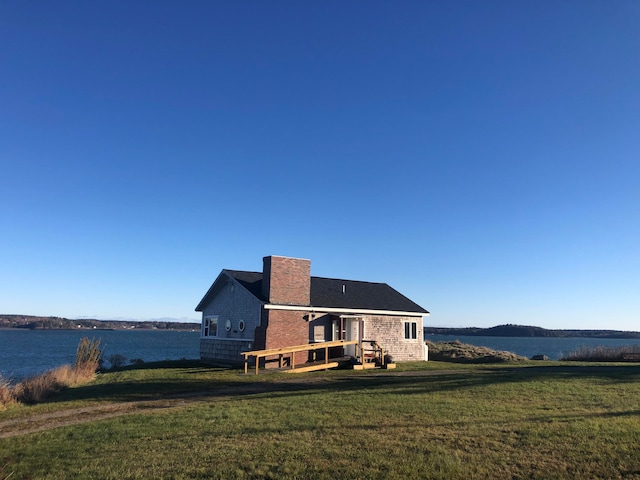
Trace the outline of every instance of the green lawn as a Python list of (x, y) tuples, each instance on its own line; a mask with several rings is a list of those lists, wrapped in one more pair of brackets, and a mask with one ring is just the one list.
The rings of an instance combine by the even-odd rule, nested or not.
[[(27, 478), (84, 478), (107, 479), (144, 478), (327, 478), (542, 479), (565, 478), (640, 478), (640, 367), (636, 365), (588, 365), (571, 363), (520, 364), (507, 366), (465, 366), (432, 362), (401, 365), (396, 371), (335, 371), (294, 375), (268, 374), (257, 377), (185, 363), (101, 374), (93, 383), (59, 393), (46, 404), (16, 407), (0, 413), (0, 435), (7, 422), (79, 408), (98, 408), (106, 402), (120, 404), (143, 403), (134, 413), (0, 439), (0, 480)], [(169, 398), (171, 402), (151, 409), (154, 398)]]

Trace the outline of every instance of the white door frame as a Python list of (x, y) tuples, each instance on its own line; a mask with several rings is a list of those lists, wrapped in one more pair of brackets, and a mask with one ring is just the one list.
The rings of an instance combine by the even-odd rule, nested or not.
[[(341, 316), (344, 323), (344, 340), (348, 341), (355, 340), (361, 343), (362, 339), (362, 324), (363, 318), (359, 316)], [(349, 356), (356, 356), (356, 345), (349, 345), (345, 347), (345, 354)]]

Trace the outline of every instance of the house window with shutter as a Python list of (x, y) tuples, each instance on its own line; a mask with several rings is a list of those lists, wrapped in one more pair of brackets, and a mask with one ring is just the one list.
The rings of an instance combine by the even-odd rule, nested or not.
[(417, 322), (404, 322), (404, 338), (407, 339), (417, 339)]

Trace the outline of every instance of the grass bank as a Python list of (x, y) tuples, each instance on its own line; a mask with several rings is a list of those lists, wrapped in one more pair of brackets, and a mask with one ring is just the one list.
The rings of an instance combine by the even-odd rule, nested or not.
[[(395, 371), (336, 371), (297, 375), (267, 374), (256, 377), (179, 361), (101, 374), (90, 384), (60, 392), (45, 404), (14, 407), (0, 413), (0, 433), (45, 419), (41, 432), (0, 438), (0, 478), (99, 478), (103, 479), (172, 478), (327, 478), (545, 479), (554, 478), (640, 478), (640, 436), (640, 366), (549, 362), (544, 365), (528, 363), (495, 366), (450, 364), (436, 362), (403, 364)], [(88, 412), (87, 421), (50, 428), (66, 412)], [(104, 418), (90, 413), (126, 406), (125, 414)]]

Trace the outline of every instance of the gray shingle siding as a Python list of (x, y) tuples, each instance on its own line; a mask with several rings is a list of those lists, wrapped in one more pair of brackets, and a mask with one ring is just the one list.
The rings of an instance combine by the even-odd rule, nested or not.
[[(207, 316), (214, 315), (218, 316), (217, 337), (201, 337), (201, 359), (206, 360), (220, 360), (235, 363), (243, 360), (240, 352), (252, 349), (256, 327), (260, 326), (260, 321), (262, 302), (235, 281), (230, 278), (228, 282), (224, 283), (218, 292), (202, 310), (202, 320)], [(245, 323), (244, 331), (240, 331), (239, 324), (241, 320)], [(231, 323), (231, 328), (227, 331), (225, 327), (228, 319)]]
[[(422, 319), (414, 317), (382, 316), (363, 316), (363, 340), (375, 339), (382, 348), (393, 356), (394, 361), (418, 361), (425, 360)], [(416, 339), (404, 339), (404, 326), (405, 322), (416, 323), (417, 329)]]
[(253, 346), (253, 342), (247, 341), (233, 341), (208, 337), (202, 337), (200, 344), (200, 355), (202, 360), (206, 362), (234, 365), (238, 365), (242, 363), (244, 358), (240, 353), (252, 350)]

